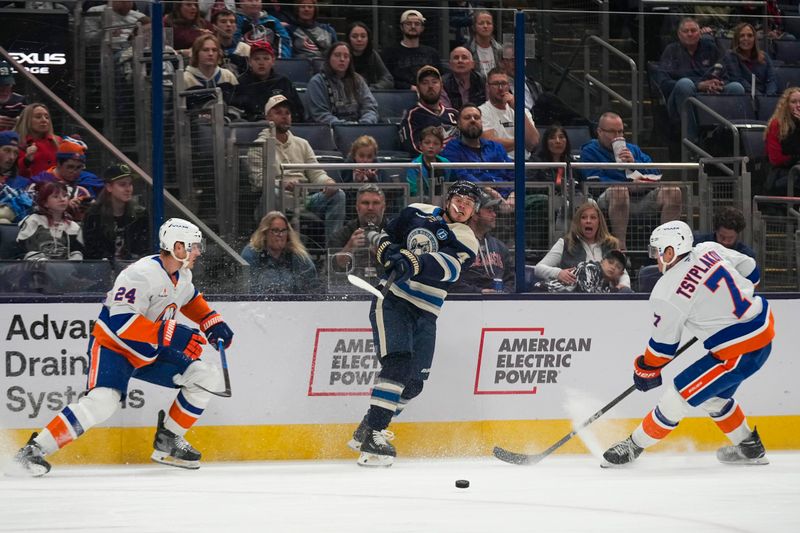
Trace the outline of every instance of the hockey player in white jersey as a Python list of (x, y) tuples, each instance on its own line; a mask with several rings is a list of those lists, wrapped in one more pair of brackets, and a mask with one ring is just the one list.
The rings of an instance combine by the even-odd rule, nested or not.
[(372, 391), (368, 412), (354, 433), (348, 446), (361, 452), (358, 461), (360, 466), (391, 466), (397, 453), (390, 442), (392, 435), (387, 429), (392, 417), (400, 413), (409, 401), (421, 393), (433, 359), (436, 333), (436, 320), (446, 297), (448, 288), (458, 279), (462, 270), (468, 268), (477, 254), (478, 244), (474, 234), (466, 223), (479, 206), (482, 192), (474, 183), (459, 180), (449, 187), (445, 209), (428, 204), (411, 204), (387, 224), (381, 233), (373, 232), (367, 237), (377, 249), (376, 258), (384, 265), (387, 274), (394, 273), (396, 277), (385, 298), (372, 300), (370, 317), (381, 366)]
[(701, 243), (694, 247), (691, 229), (682, 221), (673, 221), (657, 227), (650, 236), (650, 255), (657, 260), (663, 276), (654, 287), (649, 300), (653, 312), (651, 337), (645, 350), (634, 362), (634, 383), (639, 390), (645, 391), (662, 385), (661, 369), (674, 357), (685, 329), (702, 341), (707, 353), (678, 374), (654, 408), (627, 439), (609, 448), (604, 454), (605, 466), (623, 465), (636, 459), (643, 450), (657, 443), (671, 432), (693, 407), (701, 407), (733, 443), (717, 450), (717, 459), (726, 464), (768, 464), (764, 447), (756, 430), (750, 429), (743, 411), (733, 396), (740, 384), (761, 368), (769, 356), (774, 335), (774, 320), (767, 300), (753, 292), (761, 276), (754, 259), (715, 243)]
[[(192, 283), (192, 267), (202, 252), (202, 235), (197, 226), (185, 220), (174, 218), (164, 222), (159, 231), (161, 253), (142, 258), (120, 273), (106, 299), (91, 335), (89, 346), (89, 370), (86, 395), (65, 407), (39, 434), (35, 433), (13, 459), (19, 473), (40, 477), (51, 469), (46, 456), (59, 450), (114, 414), (126, 396), (129, 379), (135, 378), (179, 390), (168, 412), (159, 412), (152, 459), (161, 463), (191, 469), (199, 468), (200, 453), (189, 444), (183, 436), (202, 414), (212, 396), (206, 390), (221, 390), (222, 379), (219, 367), (199, 359), (206, 341), (200, 329), (214, 347), (219, 341), (226, 347), (230, 345), (234, 334), (218, 313), (214, 312)], [(177, 311), (199, 325), (200, 330), (176, 323)]]

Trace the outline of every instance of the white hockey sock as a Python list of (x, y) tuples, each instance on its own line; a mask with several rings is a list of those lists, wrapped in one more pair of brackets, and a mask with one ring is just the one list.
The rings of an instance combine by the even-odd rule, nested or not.
[(642, 448), (646, 448), (655, 444), (667, 436), (678, 424), (684, 418), (690, 407), (680, 395), (673, 385), (670, 385), (656, 407), (647, 415), (632, 434), (633, 441)]
[(211, 398), (211, 394), (195, 387), (190, 390), (184, 386), (179, 392), (168, 412), (164, 424), (166, 429), (178, 435), (183, 436), (199, 418), (203, 413)]
[(42, 448), (46, 454), (52, 453), (70, 443), (94, 426), (105, 421), (114, 414), (119, 406), (121, 396), (119, 392), (109, 388), (102, 387), (93, 389), (86, 395), (65, 407), (41, 432), (35, 440)]
[(750, 436), (752, 432), (747, 423), (746, 417), (738, 403), (735, 399), (712, 398), (701, 404), (701, 407), (708, 412), (710, 416), (721, 430), (731, 441), (735, 445), (737, 445)]

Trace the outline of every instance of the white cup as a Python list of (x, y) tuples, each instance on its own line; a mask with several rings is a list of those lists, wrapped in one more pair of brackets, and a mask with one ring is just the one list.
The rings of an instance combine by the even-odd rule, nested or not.
[(616, 137), (612, 142), (612, 148), (616, 162), (621, 162), (620, 154), (622, 150), (626, 149), (626, 142), (624, 137)]

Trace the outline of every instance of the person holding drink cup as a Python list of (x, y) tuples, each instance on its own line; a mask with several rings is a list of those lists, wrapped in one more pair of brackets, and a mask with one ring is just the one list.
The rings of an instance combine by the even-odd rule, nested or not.
[[(679, 187), (659, 187), (651, 189), (638, 189), (630, 192), (627, 186), (613, 186), (605, 189), (598, 199), (599, 206), (608, 212), (612, 233), (619, 241), (621, 249), (626, 249), (627, 229), (630, 213), (661, 212), (661, 223), (680, 218), (682, 195)], [(648, 163), (652, 162), (650, 156), (643, 152), (639, 146), (627, 142), (624, 137), (624, 124), (621, 117), (617, 113), (607, 112), (598, 119), (597, 138), (581, 146), (580, 162), (591, 162)], [(616, 182), (623, 183), (661, 180), (660, 170), (650, 168), (644, 169), (604, 169), (583, 169), (577, 180), (582, 181)], [(630, 200), (633, 195), (633, 206)]]

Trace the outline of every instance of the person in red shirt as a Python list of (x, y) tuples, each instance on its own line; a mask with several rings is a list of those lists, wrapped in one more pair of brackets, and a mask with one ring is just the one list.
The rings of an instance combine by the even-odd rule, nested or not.
[(42, 103), (34, 103), (27, 106), (22, 113), (16, 129), (20, 139), (20, 151), (18, 163), (18, 174), (25, 177), (30, 177), (46, 170), (55, 165), (57, 152), (60, 139), (54, 132), (48, 108)]
[[(765, 194), (787, 194), (790, 169), (800, 161), (800, 87), (789, 87), (783, 92), (769, 121), (765, 136), (766, 150), (771, 168), (765, 186)], [(800, 180), (795, 176), (795, 188), (800, 187)]]

